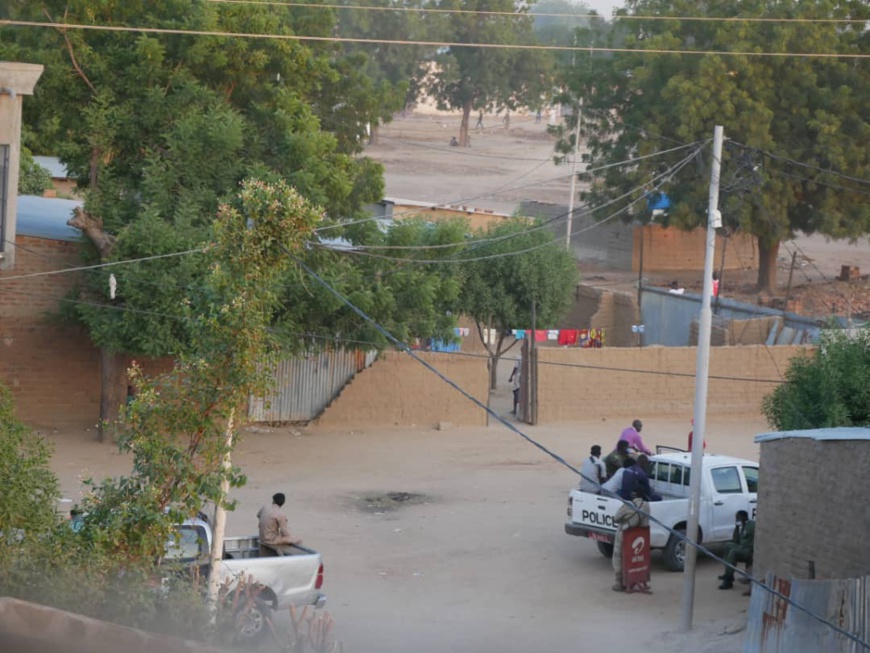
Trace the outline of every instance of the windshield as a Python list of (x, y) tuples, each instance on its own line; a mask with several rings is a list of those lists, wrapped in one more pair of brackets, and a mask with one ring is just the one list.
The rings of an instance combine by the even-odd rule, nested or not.
[(166, 543), (166, 547), (165, 560), (191, 560), (196, 559), (206, 554), (206, 541), (202, 529), (195, 526), (181, 526), (176, 532), (175, 537)]

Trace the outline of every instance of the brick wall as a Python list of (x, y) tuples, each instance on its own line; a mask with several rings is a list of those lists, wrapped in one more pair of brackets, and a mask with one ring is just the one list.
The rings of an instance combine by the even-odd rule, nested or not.
[[(444, 421), (459, 425), (486, 425), (486, 416), (484, 412), (408, 355), (397, 352), (386, 352), (371, 367), (358, 374), (326, 410), (317, 423), (325, 428), (360, 428), (377, 426), (410, 425), (425, 426)], [(465, 390), (485, 403), (488, 396), (488, 380), (486, 359), (457, 356), (446, 354), (431, 354), (421, 353), (422, 357)]]
[[(622, 413), (634, 415), (678, 415), (689, 416), (693, 413), (696, 357), (696, 348), (685, 347), (605, 348), (599, 349), (539, 349), (538, 412), (539, 423), (567, 422), (602, 418)], [(785, 370), (789, 359), (806, 348), (780, 346), (768, 348), (761, 346), (717, 347), (711, 351), (710, 376), (765, 379), (770, 383), (709, 379), (708, 413), (715, 415), (759, 415), (762, 397), (774, 389), (780, 376), (777, 370)], [(653, 372), (676, 372), (689, 376), (669, 376), (621, 370), (641, 370)], [(592, 366), (588, 368), (545, 364), (549, 362)]]
[[(635, 226), (632, 245), (632, 270), (639, 271), (641, 240), (643, 244), (643, 271), (670, 270), (703, 270), (704, 265), (706, 230), (698, 228), (688, 232), (674, 227), (666, 228), (660, 225), (654, 224), (645, 226)], [(757, 269), (758, 258), (754, 240), (750, 235), (739, 234), (731, 236), (725, 249), (725, 270)], [(725, 240), (720, 236), (716, 238), (716, 269), (719, 268)]]
[[(48, 313), (55, 313), (58, 309), (58, 300), (68, 294), (78, 279), (78, 274), (59, 274), (6, 281), (0, 285), (0, 320), (7, 318), (19, 318), (42, 319)], [(80, 244), (76, 243), (25, 236), (19, 234), (16, 238), (15, 269), (0, 270), (0, 279), (9, 277), (56, 270), (81, 265), (79, 256)]]
[(860, 489), (867, 486), (863, 479), (870, 464), (870, 441), (817, 441), (809, 439), (795, 438), (761, 443), (761, 476), (759, 487), (754, 573), (763, 577), (769, 571), (783, 578), (808, 578), (808, 560), (815, 563), (816, 576), (820, 578), (846, 578), (870, 574), (870, 549), (867, 544), (870, 504)]
[[(80, 327), (62, 324), (51, 318), (60, 311), (60, 299), (68, 295), (79, 277), (77, 272), (26, 278), (0, 283), (0, 381), (12, 390), (18, 418), (31, 426), (46, 427), (64, 424), (96, 424), (99, 419), (100, 381), (100, 353), (92, 345), (86, 330)], [(0, 271), (0, 278), (81, 266), (78, 243), (23, 236), (16, 236), (16, 260), (14, 269)], [(139, 361), (147, 374), (164, 372), (172, 363), (162, 359)]]

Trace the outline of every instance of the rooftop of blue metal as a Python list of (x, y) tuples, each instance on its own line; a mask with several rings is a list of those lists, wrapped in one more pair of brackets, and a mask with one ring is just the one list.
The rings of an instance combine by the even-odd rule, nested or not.
[(17, 234), (46, 239), (73, 242), (80, 240), (82, 235), (79, 230), (67, 225), (67, 221), (72, 217), (72, 213), (75, 208), (83, 205), (82, 201), (26, 195), (20, 195), (17, 199), (17, 207), (16, 214), (17, 218), (16, 229)]
[(755, 443), (761, 443), (789, 439), (809, 439), (819, 441), (870, 441), (870, 428), (860, 427), (840, 427), (836, 428), (813, 429), (765, 433), (755, 436)]

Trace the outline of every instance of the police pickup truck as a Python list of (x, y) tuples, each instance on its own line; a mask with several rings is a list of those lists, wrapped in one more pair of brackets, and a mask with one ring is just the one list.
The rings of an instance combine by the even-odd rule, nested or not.
[[(758, 464), (751, 461), (714, 454), (704, 454), (702, 463), (701, 502), (699, 518), (700, 533), (698, 539), (705, 544), (725, 543), (731, 539), (735, 523), (735, 513), (740, 510), (748, 511), (751, 519), (755, 519), (759, 469)], [(688, 452), (656, 453), (650, 460), (650, 484), (664, 500), (649, 503), (651, 516), (672, 529), (686, 533), (688, 515), (691, 456)], [(568, 495), (568, 520), (565, 524), (565, 533), (595, 540), (601, 553), (607, 557), (612, 557), (614, 536), (616, 531), (613, 518), (621, 503), (617, 498), (584, 492), (574, 489)], [(669, 571), (682, 571), (685, 559), (685, 542), (651, 520), (650, 527), (651, 548), (663, 549), (663, 564)]]

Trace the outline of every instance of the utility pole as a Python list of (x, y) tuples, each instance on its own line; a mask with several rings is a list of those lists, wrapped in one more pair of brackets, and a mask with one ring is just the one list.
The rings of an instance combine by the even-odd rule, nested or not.
[(537, 351), (535, 336), (536, 336), (536, 302), (533, 297), (531, 307), (531, 322), (532, 328), (529, 344), (529, 413), (528, 420), (529, 424), (533, 425), (537, 424)]
[(576, 109), (576, 122), (574, 134), (574, 148), (572, 160), (569, 203), (566, 227), (566, 246), (570, 251), (571, 245), (571, 238), (576, 189), (576, 181), (577, 175), (576, 171), (579, 146), (581, 115), (582, 117), (582, 109), (579, 102)]
[[(703, 445), (705, 437), (705, 427), (712, 318), (711, 300), (712, 292), (712, 276), (715, 252), (716, 228), (722, 225), (718, 207), (721, 161), (724, 136), (722, 126), (715, 126), (708, 204), (706, 246), (701, 310), (699, 324), (694, 413), (694, 430), (691, 454), (690, 497), (686, 536), (697, 541), (699, 522), (701, 483), (701, 472), (703, 460)], [(681, 631), (688, 631), (692, 629), (697, 549), (687, 543), (685, 547), (684, 584), (681, 605)]]

